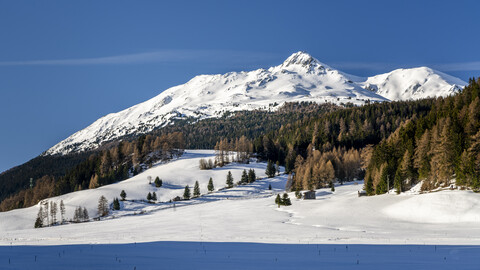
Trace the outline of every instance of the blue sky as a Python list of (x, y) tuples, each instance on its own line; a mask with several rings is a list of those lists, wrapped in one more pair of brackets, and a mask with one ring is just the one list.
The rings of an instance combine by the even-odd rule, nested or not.
[(0, 136), (0, 172), (25, 162), (104, 115), (121, 110), (153, 97), (169, 87), (184, 83), (196, 75), (255, 69), (279, 64), (292, 53), (301, 50), (308, 52), (321, 61), (351, 74), (365, 76), (386, 72), (399, 67), (429, 66), (466, 80), (470, 77), (480, 75), (480, 55), (478, 47), (480, 43), (478, 12), (480, 5), (478, 1), (51, 1), (0, 1), (0, 121), (2, 125)]

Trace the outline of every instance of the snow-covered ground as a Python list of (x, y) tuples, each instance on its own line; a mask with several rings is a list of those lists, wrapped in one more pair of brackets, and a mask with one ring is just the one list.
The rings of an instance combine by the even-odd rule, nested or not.
[[(0, 255), (0, 269), (22, 269), (28, 266), (37, 269), (60, 269), (69, 263), (78, 264), (80, 269), (87, 269), (91, 262), (99, 262), (97, 269), (135, 269), (154, 269), (162, 265), (168, 268), (213, 268), (211, 262), (222, 269), (264, 269), (308, 266), (325, 265), (330, 269), (347, 269), (359, 265), (366, 268), (381, 262), (391, 261), (395, 270), (407, 265), (421, 266), (434, 265), (439, 269), (448, 269), (457, 264), (462, 269), (474, 269), (478, 264), (473, 258), (480, 254), (480, 195), (468, 191), (450, 190), (426, 194), (411, 193), (398, 195), (392, 194), (369, 197), (357, 197), (357, 191), (362, 189), (362, 182), (337, 185), (335, 193), (325, 189), (317, 190), (317, 200), (297, 200), (291, 192), (292, 206), (278, 208), (273, 201), (277, 193), (283, 193), (286, 175), (264, 179), (266, 163), (232, 164), (211, 170), (198, 170), (199, 158), (214, 158), (213, 150), (188, 150), (181, 158), (166, 164), (160, 164), (130, 179), (93, 190), (80, 191), (49, 199), (57, 202), (62, 198), (67, 206), (67, 218), (71, 218), (75, 207), (80, 205), (87, 207), (91, 217), (95, 217), (98, 197), (105, 195), (109, 201), (123, 190), (127, 191), (127, 199), (143, 200), (147, 193), (155, 191), (161, 201), (167, 201), (176, 196), (181, 196), (185, 185), (193, 186), (195, 179), (199, 181), (203, 197), (173, 204), (168, 202), (153, 204), (129, 201), (122, 205), (123, 209), (100, 221), (32, 229), (39, 206), (0, 213)], [(251, 184), (206, 194), (206, 187), (209, 177), (213, 178), (216, 189), (224, 187), (227, 172), (232, 171), (235, 181), (240, 181), (241, 172), (252, 167), (261, 179)], [(148, 183), (147, 176), (163, 178), (164, 186), (158, 189)], [(182, 263), (182, 258), (189, 257), (189, 261)], [(38, 256), (36, 265), (33, 256)]]

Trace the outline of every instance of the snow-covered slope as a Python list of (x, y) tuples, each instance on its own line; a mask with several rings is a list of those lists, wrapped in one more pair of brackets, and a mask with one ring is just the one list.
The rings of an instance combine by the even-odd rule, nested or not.
[[(213, 151), (188, 150), (182, 158), (165, 164), (160, 164), (136, 176), (124, 181), (94, 189), (75, 192), (48, 199), (57, 202), (64, 200), (66, 207), (66, 217), (71, 220), (75, 206), (87, 207), (91, 218), (96, 217), (97, 199), (103, 194), (111, 202), (114, 197), (118, 197), (121, 190), (125, 190), (130, 201), (122, 203), (122, 209), (99, 221), (32, 229), (39, 206), (0, 213), (0, 245), (33, 245), (56, 245), (100, 243), (125, 243), (161, 241), (244, 242), (285, 243), (295, 244), (304, 243), (419, 244), (480, 244), (480, 197), (472, 191), (450, 190), (426, 194), (387, 194), (369, 197), (357, 197), (357, 191), (363, 188), (362, 182), (337, 185), (335, 192), (325, 189), (316, 190), (317, 200), (296, 200), (293, 193), (289, 194), (292, 199), (292, 206), (278, 208), (274, 202), (277, 193), (282, 193), (287, 177), (283, 175), (264, 179), (266, 163), (232, 164), (212, 170), (200, 170), (197, 165), (200, 158), (213, 158)], [(227, 172), (231, 171), (236, 183), (240, 178), (242, 170), (253, 168), (261, 179), (253, 183), (207, 194), (206, 187), (209, 177), (213, 178), (216, 189), (224, 187)], [(164, 202), (176, 196), (181, 196), (185, 185), (192, 187), (196, 180), (200, 182), (201, 198), (174, 203)], [(147, 193), (155, 191), (162, 203), (153, 204), (137, 201), (145, 198)], [(164, 181), (164, 187), (158, 188), (148, 184), (148, 176), (160, 176)], [(273, 190), (267, 189), (270, 184)]]
[(366, 88), (390, 100), (407, 100), (420, 99), (432, 97), (453, 95), (466, 85), (466, 82), (459, 79), (427, 67), (417, 67), (419, 68), (403, 69), (398, 69), (391, 72), (370, 77), (366, 81), (361, 84)]
[[(429, 95), (450, 95), (452, 89), (457, 89), (462, 82), (447, 75), (423, 68), (398, 71), (373, 77), (367, 80), (343, 73), (320, 62), (305, 52), (297, 52), (290, 56), (279, 66), (247, 72), (233, 72), (221, 75), (201, 75), (195, 77), (185, 84), (173, 87), (164, 91), (156, 97), (122, 111), (104, 116), (86, 128), (77, 132), (46, 151), (45, 155), (56, 154), (64, 154), (72, 152), (93, 149), (105, 142), (128, 135), (144, 133), (168, 124), (176, 117), (190, 117), (203, 118), (220, 116), (225, 112), (260, 109), (277, 109), (271, 105), (299, 101), (311, 101), (319, 103), (329, 102), (338, 104), (351, 103), (362, 106), (367, 101), (380, 102), (394, 99), (419, 98)], [(405, 90), (415, 92), (412, 94), (404, 94)]]

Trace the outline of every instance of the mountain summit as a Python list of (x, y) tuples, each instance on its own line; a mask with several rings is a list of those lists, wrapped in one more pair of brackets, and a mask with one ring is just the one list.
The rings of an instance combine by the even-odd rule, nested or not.
[(306, 52), (297, 52), (288, 57), (281, 65), (247, 72), (232, 72), (221, 75), (199, 75), (184, 84), (167, 89), (154, 98), (119, 112), (102, 117), (86, 128), (77, 132), (46, 151), (44, 155), (63, 154), (95, 149), (105, 142), (125, 136), (145, 133), (168, 124), (175, 118), (191, 117), (200, 118), (217, 117), (226, 112), (260, 109), (266, 110), (279, 108), (275, 104), (282, 104), (286, 102), (308, 102), (362, 105), (369, 102), (381, 102), (390, 100), (425, 97), (418, 94), (397, 94), (410, 89), (427, 94), (438, 93), (442, 95), (452, 94), (465, 84), (460, 80), (432, 70), (426, 73), (416, 69), (406, 69), (403, 75), (398, 75), (396, 71), (364, 79), (349, 75), (323, 64)]

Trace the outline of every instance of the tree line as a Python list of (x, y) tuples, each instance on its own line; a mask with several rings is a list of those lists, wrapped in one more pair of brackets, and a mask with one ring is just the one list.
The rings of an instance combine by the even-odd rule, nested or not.
[(178, 132), (159, 136), (147, 135), (143, 135), (132, 141), (121, 141), (116, 145), (106, 149), (93, 153), (85, 160), (68, 171), (64, 176), (58, 177), (45, 176), (36, 182), (33, 188), (24, 189), (13, 195), (7, 198), (0, 203), (0, 211), (6, 211), (18, 208), (31, 206), (46, 198), (60, 195), (79, 190), (96, 188), (105, 185), (126, 179), (131, 176), (136, 174), (149, 167), (155, 162), (161, 160), (167, 160), (182, 153), (184, 145), (183, 134)]

